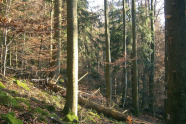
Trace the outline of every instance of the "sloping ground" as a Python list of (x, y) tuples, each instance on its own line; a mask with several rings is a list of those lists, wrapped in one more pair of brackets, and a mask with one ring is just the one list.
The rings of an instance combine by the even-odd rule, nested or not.
[[(77, 122), (72, 116), (67, 119), (63, 113), (61, 112), (63, 108), (65, 103), (65, 99), (58, 94), (48, 90), (43, 84), (41, 85), (38, 83), (34, 83), (24, 80), (18, 80), (14, 78), (7, 78), (7, 79), (3, 81), (4, 80), (0, 79), (0, 124), (6, 122), (13, 124), (19, 124), (23, 123), (28, 124), (43, 124), (64, 123), (68, 123), (65, 121), (72, 121)], [(124, 124), (124, 122), (119, 122), (110, 118), (105, 117), (103, 114), (99, 114), (95, 111), (94, 110), (86, 109), (83, 107), (79, 106), (78, 116), (79, 120), (78, 122), (84, 124), (107, 124), (120, 123)], [(140, 124), (142, 123), (147, 124), (160, 123), (160, 121), (147, 115), (141, 115), (140, 117), (136, 118), (137, 117), (132, 117), (133, 121), (134, 124)]]
[[(67, 123), (63, 120), (67, 120), (65, 116), (61, 112), (64, 106), (65, 100), (65, 99), (58, 94), (50, 91), (47, 91), (47, 89), (43, 90), (39, 88), (39, 84), (35, 84), (28, 81), (23, 81), (12, 78), (8, 78), (8, 80), (4, 81), (0, 80), (1, 81), (0, 88), (0, 123), (7, 122), (5, 123), (19, 124), (23, 123), (28, 124), (34, 124), (32, 123), (38, 124), (49, 123), (47, 124), (58, 123)], [(101, 114), (97, 114), (96, 111), (92, 110), (88, 110), (79, 106), (79, 123), (83, 123), (87, 124), (92, 123), (103, 123), (107, 124), (112, 123), (118, 123), (117, 121), (109, 118), (103, 117), (105, 116)]]

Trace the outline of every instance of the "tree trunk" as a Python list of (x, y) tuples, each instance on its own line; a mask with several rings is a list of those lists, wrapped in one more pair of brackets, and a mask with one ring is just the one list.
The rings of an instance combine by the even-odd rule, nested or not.
[[(120, 112), (115, 110), (116, 109), (109, 108), (102, 105), (100, 105), (96, 103), (84, 98), (80, 96), (78, 98), (78, 103), (84, 107), (89, 109), (93, 109), (97, 111), (99, 113), (103, 113), (105, 116), (114, 118), (115, 119), (119, 121), (124, 121), (130, 123), (132, 122), (132, 118), (131, 117)], [(55, 92), (60, 92), (61, 96), (66, 97), (67, 97), (66, 94), (66, 93), (65, 89), (55, 84), (47, 83), (45, 84), (49, 87), (48, 88)]]
[(108, 9), (108, 7), (107, 0), (104, 0), (105, 17), (105, 30), (106, 46), (106, 86), (107, 92), (106, 90), (107, 94), (106, 92), (107, 95), (108, 105), (111, 106), (112, 100), (112, 87), (111, 76), (110, 72), (111, 74), (111, 67), (110, 63), (111, 65), (111, 61), (110, 46), (110, 39), (109, 24)]
[(4, 47), (5, 45), (4, 57), (3, 70), (3, 74), (5, 77), (6, 73), (6, 69), (7, 55), (8, 50), (7, 41), (7, 28), (5, 28), (4, 37)]
[(185, 7), (186, 5), (185, 0), (165, 0), (165, 51), (165, 67), (166, 77), (165, 81), (167, 81), (168, 89), (167, 93), (166, 108), (166, 123), (169, 124), (185, 124), (186, 122), (186, 40), (185, 42), (186, 36), (186, 23)]
[(135, 0), (132, 0), (132, 26), (133, 42), (133, 54), (132, 58), (134, 59), (133, 62), (133, 85), (132, 90), (133, 90), (132, 99), (133, 105), (134, 113), (137, 117), (139, 114), (139, 110), (138, 95), (138, 74), (137, 59), (137, 47), (136, 32), (136, 11)]
[(67, 113), (70, 111), (72, 111), (77, 117), (78, 101), (78, 29), (77, 12), (77, 0), (68, 0), (67, 3), (67, 83), (67, 94), (66, 101), (64, 109), (64, 112)]
[(60, 34), (61, 34), (60, 31), (61, 27), (60, 29), (61, 23), (60, 24), (61, 16), (61, 2), (63, 1), (59, 0), (55, 0), (54, 3), (54, 31), (55, 29), (54, 36), (54, 40), (53, 49), (52, 49), (53, 51), (51, 67), (54, 67), (54, 71), (50, 72), (52, 73), (51, 76), (52, 78), (53, 76), (56, 80), (59, 76), (60, 74), (60, 41), (61, 43)]
[(152, 49), (151, 58), (150, 70), (149, 81), (149, 89), (150, 101), (149, 106), (152, 113), (154, 113), (154, 73), (155, 57), (155, 40), (154, 36), (155, 38), (154, 33), (154, 0), (151, 0), (151, 11), (150, 15), (151, 19), (151, 39), (152, 37), (151, 42), (151, 51)]
[(124, 69), (123, 67), (124, 73), (124, 85), (122, 97), (122, 107), (124, 108), (126, 102), (127, 90), (127, 53), (126, 38), (126, 15), (125, 4), (125, 0), (123, 0), (123, 44), (124, 58), (125, 59), (124, 62)]

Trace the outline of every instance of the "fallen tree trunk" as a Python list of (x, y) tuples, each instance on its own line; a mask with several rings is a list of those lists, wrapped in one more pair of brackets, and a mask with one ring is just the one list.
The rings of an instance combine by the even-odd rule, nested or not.
[[(119, 121), (124, 121), (130, 123), (132, 123), (132, 119), (131, 117), (120, 112), (115, 110), (116, 109), (109, 108), (102, 105), (96, 103), (84, 98), (79, 96), (78, 99), (78, 103), (86, 108), (93, 109), (97, 111), (99, 113), (101, 113), (108, 117), (111, 117)], [(58, 92), (62, 95), (60, 96), (66, 97), (66, 89), (63, 88), (55, 84), (47, 83), (46, 82), (46, 86), (51, 90), (55, 92)]]

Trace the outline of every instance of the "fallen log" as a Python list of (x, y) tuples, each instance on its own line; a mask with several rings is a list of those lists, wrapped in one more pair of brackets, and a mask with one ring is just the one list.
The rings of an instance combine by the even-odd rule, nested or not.
[[(119, 121), (124, 121), (128, 123), (132, 123), (132, 119), (131, 117), (120, 112), (114, 109), (110, 108), (104, 106), (91, 101), (80, 96), (78, 98), (78, 103), (86, 108), (93, 109), (97, 111), (99, 113), (101, 113), (108, 117), (111, 117)], [(66, 97), (66, 92), (65, 88), (63, 88), (55, 84), (47, 83), (46, 82), (46, 86), (51, 90), (55, 92), (57, 92), (61, 94), (61, 96)]]

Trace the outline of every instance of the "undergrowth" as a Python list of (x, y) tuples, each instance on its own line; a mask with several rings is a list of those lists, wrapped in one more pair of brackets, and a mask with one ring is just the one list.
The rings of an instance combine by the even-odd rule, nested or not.
[[(98, 114), (96, 111), (89, 109), (82, 108), (81, 106), (78, 106), (78, 117), (76, 116), (72, 113), (70, 113), (65, 116), (62, 112), (65, 103), (65, 99), (64, 98), (59, 95), (61, 94), (54, 93), (48, 90), (44, 90), (37, 87), (38, 83), (37, 85), (28, 81), (24, 80), (20, 80), (13, 78), (11, 78), (7, 81), (3, 81), (3, 84), (0, 80), (0, 108), (1, 106), (0, 122), (1, 122), (13, 124), (32, 123), (46, 123), (50, 124), (57, 123), (107, 123), (120, 123), (115, 120), (104, 117), (102, 114)], [(10, 109), (13, 112), (9, 112)]]

